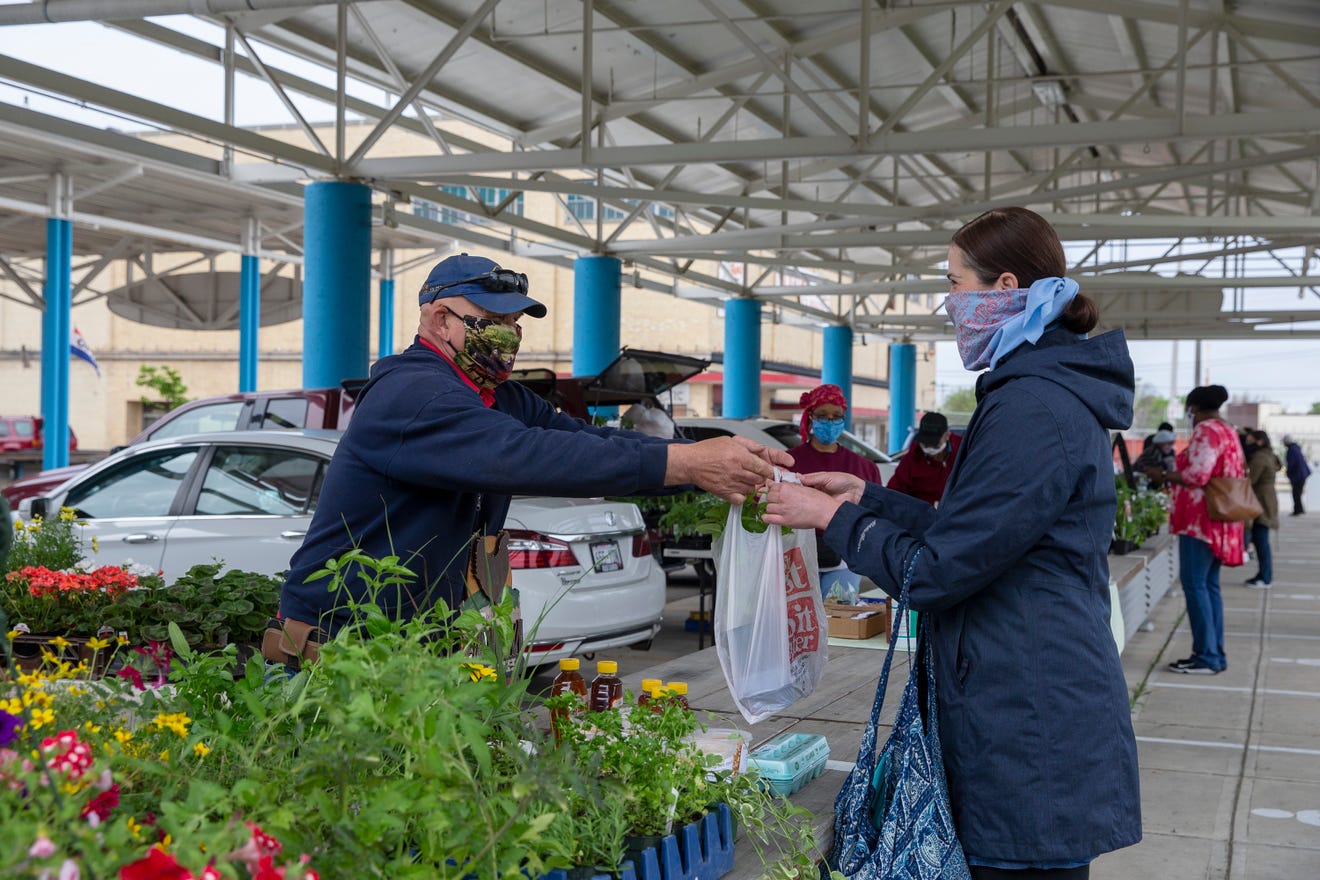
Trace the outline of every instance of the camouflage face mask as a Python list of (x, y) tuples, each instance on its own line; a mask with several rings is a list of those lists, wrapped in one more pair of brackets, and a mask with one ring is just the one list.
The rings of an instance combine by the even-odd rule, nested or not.
[(519, 348), (522, 334), (520, 326), (504, 324), (491, 324), (478, 330), (467, 326), (465, 333), (464, 347), (456, 353), (455, 364), (479, 387), (492, 390), (509, 377)]

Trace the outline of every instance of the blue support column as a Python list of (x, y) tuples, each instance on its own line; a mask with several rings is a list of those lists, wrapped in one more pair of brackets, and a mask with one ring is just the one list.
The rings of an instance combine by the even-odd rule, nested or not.
[(752, 418), (761, 415), (761, 302), (752, 298), (732, 298), (725, 302), (725, 336), (723, 402), (722, 415), (726, 418)]
[(377, 359), (394, 354), (394, 294), (395, 282), (393, 272), (393, 252), (386, 248), (381, 255), (381, 279), (379, 285), (378, 314), (378, 332)]
[(831, 325), (824, 328), (823, 335), (823, 361), (821, 379), (823, 384), (834, 384), (841, 388), (850, 405), (845, 415), (845, 426), (850, 430), (852, 426), (852, 416), (853, 334), (851, 327), (844, 325)]
[(332, 387), (345, 379), (364, 378), (368, 373), (370, 334), (370, 275), (371, 271), (370, 190), (366, 185), (341, 181), (312, 182), (305, 190), (304, 248), (305, 246), (303, 387)]
[(42, 326), (41, 406), (43, 419), (43, 469), (66, 467), (69, 462), (69, 368), (71, 353), (71, 297), (72, 223), (68, 220), (51, 218), (47, 220), (46, 278), (43, 292), (45, 305)]
[(900, 450), (915, 422), (916, 378), (916, 346), (910, 343), (890, 345), (889, 389), (890, 393), (889, 422), (889, 449), (891, 453)]
[(259, 343), (260, 297), (260, 281), (259, 258), (253, 254), (244, 254), (241, 259), (240, 292), (239, 392), (250, 392), (257, 390), (257, 378)]
[[(620, 348), (621, 296), (621, 262), (613, 256), (579, 256), (574, 263), (574, 313), (572, 370), (574, 375), (595, 375), (618, 356)], [(617, 407), (592, 408), (593, 413), (610, 419), (617, 415)]]

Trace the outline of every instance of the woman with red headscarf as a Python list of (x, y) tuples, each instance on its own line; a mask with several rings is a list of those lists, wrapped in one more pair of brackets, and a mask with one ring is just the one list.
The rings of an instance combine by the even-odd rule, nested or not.
[[(868, 482), (881, 483), (878, 466), (873, 462), (841, 446), (837, 441), (842, 432), (848, 403), (840, 387), (833, 384), (824, 384), (800, 396), (800, 404), (803, 409), (800, 426), (802, 444), (788, 451), (794, 460), (793, 471), (797, 473), (843, 472), (857, 476)], [(824, 542), (822, 533), (817, 530), (817, 555), (823, 594), (828, 600), (832, 595), (850, 604), (854, 604), (861, 577), (848, 570), (840, 556)]]

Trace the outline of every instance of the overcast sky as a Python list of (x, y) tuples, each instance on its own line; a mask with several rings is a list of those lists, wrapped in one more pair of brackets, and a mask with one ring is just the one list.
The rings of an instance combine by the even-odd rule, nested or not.
[[(223, 80), (220, 66), (189, 57), (94, 23), (0, 28), (0, 52), (217, 119), (221, 116)], [(1320, 398), (1320, 340), (1281, 340), (1277, 341), (1208, 341), (1202, 347), (1203, 375), (1229, 389), (1234, 398), (1278, 401), (1294, 412), (1304, 412)], [(1183, 341), (1178, 346), (1175, 376), (1173, 343), (1141, 340), (1130, 344), (1138, 382), (1149, 386), (1157, 395), (1168, 396), (1172, 387), (1179, 398), (1194, 385), (1195, 342)], [(0, 99), (98, 126), (140, 130), (141, 123), (83, 109), (70, 102), (0, 83)], [(239, 125), (288, 124), (293, 119), (263, 82), (239, 75), (236, 121)], [(937, 400), (957, 389), (972, 386), (975, 376), (963, 370), (954, 344), (937, 343)], [(1298, 308), (1298, 290), (1274, 290), (1249, 293), (1250, 308)], [(221, 42), (219, 29), (184, 15), (154, 20), (207, 40)], [(263, 61), (310, 78), (322, 78), (317, 69), (277, 50), (260, 48)], [(333, 119), (333, 106), (293, 96), (301, 112), (313, 123)], [(1278, 266), (1259, 262), (1245, 266), (1247, 273), (1283, 274)], [(380, 103), (381, 92), (356, 86), (349, 91)], [(1308, 308), (1320, 308), (1320, 303), (1305, 303)], [(1306, 301), (1315, 294), (1304, 292)]]

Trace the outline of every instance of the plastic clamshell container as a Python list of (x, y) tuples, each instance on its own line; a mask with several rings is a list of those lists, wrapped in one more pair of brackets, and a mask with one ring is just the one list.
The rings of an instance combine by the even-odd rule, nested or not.
[(817, 734), (803, 734), (785, 733), (776, 736), (751, 752), (748, 759), (748, 767), (755, 767), (776, 794), (783, 796), (792, 795), (823, 772), (830, 753), (828, 742), (824, 736)]
[(710, 770), (731, 770), (735, 774), (744, 770), (752, 739), (749, 733), (730, 728), (710, 728), (705, 731), (700, 731), (693, 734), (692, 739), (697, 748), (704, 753), (716, 755), (721, 759), (721, 763)]

